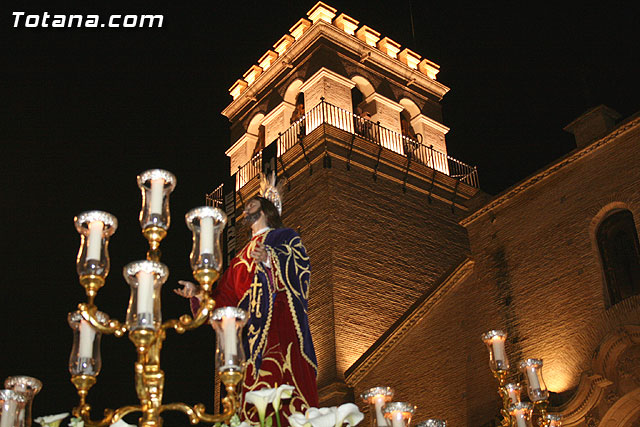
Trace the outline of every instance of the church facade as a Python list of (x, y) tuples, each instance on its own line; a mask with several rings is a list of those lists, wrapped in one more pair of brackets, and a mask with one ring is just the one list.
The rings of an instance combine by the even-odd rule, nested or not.
[(637, 117), (618, 123), (614, 111), (596, 108), (567, 127), (576, 135), (578, 149), (493, 199), (480, 190), (476, 168), (448, 156), (440, 103), (448, 88), (437, 81), (438, 65), (320, 1), (299, 21), (229, 89), (234, 101), (222, 112), (231, 121), (231, 178), (209, 196), (210, 203), (225, 207), (232, 218), (227, 231), (227, 256), (248, 239), (248, 231), (235, 224), (233, 212), (241, 212), (243, 202), (258, 191), (260, 171), (275, 171), (284, 185), (283, 222), (299, 231), (310, 256), (312, 267), (309, 315), (319, 365), (318, 384), (322, 406), (351, 401), (361, 404), (359, 394), (370, 387), (384, 385), (395, 389), (394, 399), (417, 404), (416, 422), (429, 417), (446, 418), (451, 425), (491, 425), (501, 404), (480, 335), (491, 328), (508, 332), (507, 350), (513, 361), (531, 356), (544, 359), (544, 377), (552, 394), (551, 409), (565, 414), (565, 425), (635, 426), (640, 416), (640, 299), (636, 221), (640, 213), (639, 162), (640, 121)]

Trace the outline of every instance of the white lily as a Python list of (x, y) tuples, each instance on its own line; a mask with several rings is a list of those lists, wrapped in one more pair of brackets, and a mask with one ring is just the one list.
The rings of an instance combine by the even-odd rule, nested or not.
[(266, 412), (266, 409), (269, 403), (272, 403), (275, 397), (277, 389), (264, 388), (264, 389), (246, 392), (245, 396), (246, 402), (253, 404), (257, 409), (260, 421), (260, 425), (264, 427), (264, 420)]
[(363, 421), (364, 415), (355, 404), (351, 403), (346, 403), (338, 407), (336, 415), (336, 427), (341, 426), (346, 423), (350, 426), (354, 426)]
[(276, 393), (273, 399), (272, 405), (275, 411), (278, 412), (280, 408), (280, 403), (281, 399), (288, 399), (292, 397), (293, 391), (295, 389), (292, 385), (284, 384), (276, 387)]
[(43, 427), (59, 427), (61, 421), (69, 415), (69, 413), (63, 413), (52, 415), (45, 416), (36, 418), (34, 421), (41, 425)]
[(123, 419), (119, 419), (118, 421), (110, 425), (112, 426), (109, 427), (136, 427), (136, 426), (126, 423)]
[(297, 412), (295, 412), (289, 416), (288, 419), (289, 422), (291, 427), (304, 427), (305, 423), (307, 423), (307, 419), (304, 414)]
[(350, 426), (355, 426), (363, 420), (364, 416), (359, 410), (357, 406), (351, 403), (347, 403), (339, 407), (317, 408), (309, 408), (305, 414), (297, 413), (292, 414), (288, 419), (292, 427), (341, 427), (345, 422)]

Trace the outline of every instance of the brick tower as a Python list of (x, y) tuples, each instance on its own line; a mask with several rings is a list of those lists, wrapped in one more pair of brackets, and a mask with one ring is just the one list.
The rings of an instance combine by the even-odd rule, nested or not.
[[(436, 80), (439, 66), (320, 1), (301, 19), (229, 89), (233, 100), (223, 112), (231, 124), (231, 146), (226, 152), (231, 162), (230, 179), (208, 196), (211, 203), (223, 205), (230, 215), (241, 212), (242, 203), (258, 191), (260, 169), (277, 170), (278, 180), (286, 180), (283, 213), (284, 223), (300, 232), (311, 259), (312, 270), (309, 310), (312, 333), (319, 363), (318, 384), (322, 406), (353, 400), (353, 393), (345, 381), (345, 372), (358, 360), (366, 356), (367, 351), (448, 270), (470, 252), (466, 232), (457, 222), (470, 213), (468, 201), (479, 192), (476, 169), (447, 156), (445, 138), (448, 128), (442, 124), (440, 101), (449, 89)], [(248, 231), (236, 227), (233, 218), (227, 230), (227, 255), (248, 240)]]

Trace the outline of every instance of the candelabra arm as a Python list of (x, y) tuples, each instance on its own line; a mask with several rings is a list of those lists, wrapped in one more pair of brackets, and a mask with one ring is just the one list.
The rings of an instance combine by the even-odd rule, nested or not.
[(78, 308), (84, 320), (88, 321), (96, 330), (103, 334), (113, 334), (117, 337), (123, 336), (127, 330), (126, 325), (121, 324), (117, 319), (110, 319), (106, 324), (102, 324), (96, 317), (97, 308), (94, 304), (79, 303)]
[(82, 419), (86, 427), (109, 427), (114, 421), (114, 411), (110, 409), (105, 409), (104, 414), (104, 418), (101, 420), (91, 420), (90, 412), (91, 408), (89, 404), (85, 404), (77, 407), (72, 410), (73, 416)]
[(111, 422), (111, 424), (115, 423), (127, 415), (134, 412), (141, 412), (142, 410), (140, 405), (128, 405), (130, 406), (125, 406), (120, 408), (116, 410), (112, 417)]
[(198, 424), (200, 420), (198, 416), (194, 410), (189, 406), (183, 403), (172, 403), (170, 404), (164, 404), (159, 408), (159, 413), (166, 411), (179, 411), (185, 413), (189, 418), (191, 424)]
[(235, 398), (231, 400), (228, 396), (222, 399), (224, 411), (223, 413), (217, 415), (207, 414), (204, 404), (199, 404), (195, 405), (193, 409), (200, 422), (213, 423), (228, 423), (233, 416), (236, 412), (237, 404)]
[(216, 415), (207, 414), (205, 408), (205, 404), (196, 404), (193, 409), (201, 422), (214, 423), (223, 422), (228, 423), (231, 418), (237, 411), (239, 407), (239, 403), (236, 389), (243, 376), (242, 372), (220, 372), (220, 377), (221, 381), (225, 386), (228, 395), (222, 399), (223, 409), (223, 413)]
[(215, 301), (206, 295), (201, 302), (199, 309), (194, 318), (188, 315), (183, 315), (178, 319), (174, 319), (164, 322), (162, 325), (162, 330), (174, 328), (177, 333), (183, 333), (188, 330), (196, 329), (205, 323), (209, 317), (215, 306)]

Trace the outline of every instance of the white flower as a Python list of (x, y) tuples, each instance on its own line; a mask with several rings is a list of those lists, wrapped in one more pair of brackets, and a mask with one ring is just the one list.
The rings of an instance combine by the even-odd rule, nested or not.
[(288, 417), (289, 422), (291, 427), (304, 427), (304, 426), (307, 421), (307, 419), (304, 414), (297, 412), (295, 412)]
[(364, 417), (355, 404), (347, 403), (339, 407), (319, 408), (309, 408), (305, 415), (298, 413), (293, 414), (288, 418), (292, 427), (341, 427), (345, 422), (350, 426), (354, 426), (361, 422)]
[(283, 384), (276, 389), (276, 393), (273, 399), (272, 404), (276, 412), (278, 412), (280, 408), (280, 403), (281, 399), (288, 399), (292, 397), (293, 390), (296, 389), (292, 386), (287, 384)]
[(355, 404), (351, 403), (347, 403), (338, 407), (336, 417), (336, 427), (341, 426), (346, 423), (350, 426), (354, 426), (361, 422), (364, 417), (364, 413), (360, 412), (358, 408)]
[(68, 427), (84, 427), (84, 422), (82, 418), (76, 417), (72, 417), (69, 421)]
[(112, 426), (109, 427), (135, 427), (137, 426), (131, 425), (123, 421), (123, 419), (119, 419), (118, 421), (110, 425)]
[(58, 427), (63, 419), (67, 417), (70, 413), (59, 413), (61, 414), (50, 415), (36, 418), (34, 421), (41, 425), (43, 427)]
[(264, 388), (264, 389), (246, 392), (245, 396), (246, 402), (253, 404), (257, 409), (261, 425), (263, 425), (267, 406), (268, 404), (273, 402), (276, 394), (276, 389)]

